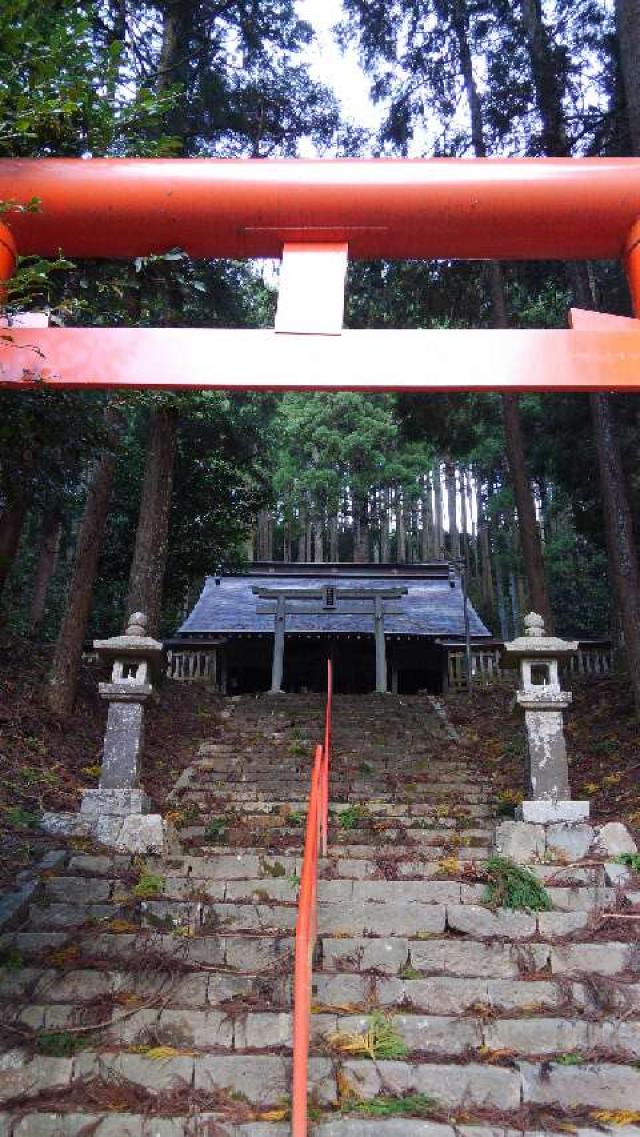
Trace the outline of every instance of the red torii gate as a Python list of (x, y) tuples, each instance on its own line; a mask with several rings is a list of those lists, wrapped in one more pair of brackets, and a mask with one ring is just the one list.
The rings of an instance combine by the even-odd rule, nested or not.
[(180, 247), (197, 257), (284, 257), (281, 290), (275, 330), (8, 327), (0, 337), (0, 385), (24, 387), (37, 383), (69, 387), (153, 386), (158, 387), (560, 390), (640, 390), (640, 326), (636, 320), (573, 310), (570, 330), (388, 330), (342, 331), (342, 291), (347, 255), (355, 258), (566, 259), (624, 258), (636, 313), (640, 310), (640, 159), (363, 160), (53, 159), (0, 161), (0, 200), (23, 203), (39, 198), (39, 212), (7, 212), (0, 227), (0, 282), (11, 277), (18, 254), (132, 258)]

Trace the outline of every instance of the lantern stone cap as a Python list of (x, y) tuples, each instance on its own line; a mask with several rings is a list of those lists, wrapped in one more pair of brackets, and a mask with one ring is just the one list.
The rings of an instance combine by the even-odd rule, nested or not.
[(136, 612), (131, 615), (125, 633), (105, 640), (93, 640), (93, 648), (98, 654), (108, 657), (123, 655), (127, 657), (138, 656), (153, 659), (157, 658), (164, 653), (164, 647), (162, 643), (146, 635), (146, 628), (149, 621), (144, 613)]
[(578, 641), (566, 641), (558, 637), (546, 635), (542, 616), (531, 611), (524, 619), (525, 629), (525, 635), (504, 644), (504, 651), (514, 662), (518, 659), (529, 657), (562, 657), (572, 654), (578, 650), (579, 645)]

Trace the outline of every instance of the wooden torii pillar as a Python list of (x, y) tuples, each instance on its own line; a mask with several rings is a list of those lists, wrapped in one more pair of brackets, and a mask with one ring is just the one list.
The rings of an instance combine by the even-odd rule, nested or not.
[[(253, 586), (252, 591), (259, 599), (269, 601), (269, 607), (257, 608), (258, 614), (274, 614), (274, 640), (270, 694), (282, 694), (286, 616), (295, 614), (329, 616), (364, 615), (372, 617), (375, 640), (376, 664), (376, 693), (387, 693), (386, 648), (384, 630), (384, 616), (390, 614), (398, 614), (399, 610), (385, 609), (385, 601), (398, 599), (407, 594), (408, 589), (402, 586), (374, 588), (337, 587), (332, 584), (319, 588), (286, 588)], [(370, 608), (338, 607), (338, 600), (366, 601)], [(297, 601), (306, 602), (303, 609), (287, 608), (287, 603)], [(305, 607), (308, 601), (320, 601), (315, 607)]]

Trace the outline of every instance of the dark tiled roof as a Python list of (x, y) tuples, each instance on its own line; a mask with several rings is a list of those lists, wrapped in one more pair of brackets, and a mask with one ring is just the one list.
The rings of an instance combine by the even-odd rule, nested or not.
[[(340, 587), (374, 588), (399, 585), (408, 588), (408, 594), (397, 600), (385, 600), (385, 607), (401, 613), (385, 615), (385, 631), (392, 635), (422, 635), (432, 637), (464, 637), (463, 601), (459, 580), (452, 589), (447, 580), (396, 576), (382, 579), (350, 577), (341, 573), (339, 580), (325, 576), (309, 577), (258, 575), (221, 576), (219, 585), (214, 577), (208, 577), (196, 606), (178, 631), (178, 635), (211, 635), (231, 633), (273, 633), (274, 616), (255, 612), (257, 607), (264, 608), (268, 602), (259, 600), (252, 592), (253, 586), (285, 589), (320, 588), (330, 583)], [(298, 612), (287, 614), (286, 627), (287, 632), (314, 633), (373, 633), (373, 620), (371, 614), (353, 615), (339, 615), (341, 607), (355, 608), (359, 606), (357, 602), (344, 600), (338, 602), (335, 614), (308, 616)], [(475, 637), (491, 635), (469, 604), (471, 634)], [(309, 605), (317, 608), (319, 601), (314, 601)], [(301, 610), (304, 601), (294, 606)]]

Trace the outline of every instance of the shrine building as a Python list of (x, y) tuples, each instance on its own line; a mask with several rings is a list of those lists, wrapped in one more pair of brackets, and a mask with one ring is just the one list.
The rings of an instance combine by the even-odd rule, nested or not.
[[(203, 667), (216, 686), (225, 693), (322, 691), (326, 680), (326, 658), (333, 659), (336, 691), (347, 693), (364, 693), (377, 690), (409, 694), (424, 691), (438, 693), (446, 689), (451, 674), (450, 655), (463, 653), (466, 642), (464, 600), (460, 577), (447, 561), (415, 564), (254, 562), (245, 573), (208, 576), (194, 609), (167, 645), (173, 658), (174, 678), (202, 677)], [(491, 655), (492, 636), (468, 601), (467, 615), (474, 660)]]

